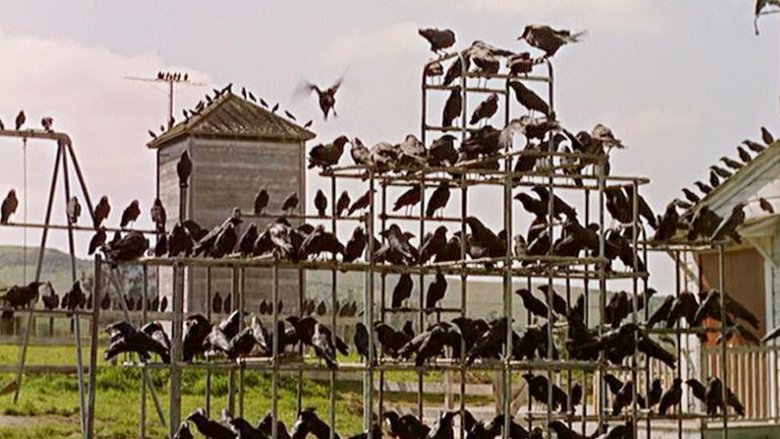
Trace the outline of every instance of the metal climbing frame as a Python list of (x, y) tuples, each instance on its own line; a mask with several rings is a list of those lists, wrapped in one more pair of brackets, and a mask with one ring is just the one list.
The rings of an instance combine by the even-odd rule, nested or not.
[[(518, 324), (520, 320), (512, 301), (515, 286), (535, 287), (534, 280), (547, 285), (547, 303), (552, 303), (553, 287), (565, 293), (567, 305), (573, 301), (572, 285), (581, 283), (585, 301), (585, 322), (603, 334), (607, 293), (613, 283), (629, 283), (633, 295), (631, 321), (642, 326), (649, 312), (638, 312), (639, 288), (648, 289), (648, 273), (640, 270), (640, 257), (647, 261), (647, 240), (640, 235), (638, 198), (640, 186), (649, 182), (645, 178), (610, 176), (604, 173), (606, 157), (556, 151), (554, 135), (559, 131), (554, 127), (543, 140), (547, 150), (515, 151), (508, 147), (489, 160), (476, 160), (434, 168), (398, 169), (391, 173), (356, 165), (335, 167), (320, 174), (330, 180), (331, 201), (335, 204), (338, 182), (349, 179), (365, 188), (371, 199), (364, 215), (346, 217), (305, 215), (292, 215), (288, 218), (328, 222), (333, 232), (338, 234), (338, 223), (356, 221), (364, 226), (369, 239), (366, 261), (346, 263), (338, 260), (286, 261), (271, 257), (207, 259), (198, 257), (146, 258), (124, 264), (148, 267), (169, 267), (173, 271), (172, 312), (159, 316), (172, 322), (171, 364), (127, 364), (145, 369), (170, 369), (169, 424), (171, 435), (178, 428), (181, 417), (181, 375), (187, 369), (207, 369), (206, 409), (212, 411), (210, 373), (220, 371), (230, 374), (228, 408), (234, 409), (234, 397), (239, 396), (238, 414), (243, 416), (243, 374), (253, 371), (272, 375), (270, 403), (273, 420), (279, 420), (280, 373), (298, 373), (296, 408), (301, 409), (304, 373), (329, 373), (330, 393), (328, 424), (336, 425), (335, 389), (339, 374), (354, 371), (363, 373), (363, 428), (367, 431), (385, 409), (385, 374), (390, 371), (416, 371), (418, 390), (417, 415), (425, 420), (424, 386), (427, 372), (459, 373), (459, 413), (466, 410), (466, 373), (470, 371), (501, 374), (500, 402), (507, 427), (514, 418), (522, 420), (530, 428), (559, 419), (589, 435), (604, 424), (630, 420), (635, 427), (645, 420), (648, 438), (653, 422), (676, 421), (681, 428), (684, 419), (705, 419), (701, 414), (682, 413), (660, 416), (638, 407), (639, 376), (644, 371), (647, 387), (652, 363), (636, 350), (622, 365), (610, 365), (601, 353), (595, 362), (552, 357), (556, 343), (548, 343), (545, 359), (515, 361), (508, 354), (503, 359), (466, 365), (464, 348), (459, 358), (437, 359), (421, 366), (374, 354), (374, 337), (369, 338), (369, 357), (361, 362), (341, 363), (337, 372), (305, 361), (303, 348), (298, 359), (280, 356), (278, 337), (279, 270), (331, 271), (331, 305), (334, 309), (338, 295), (338, 271), (363, 273), (365, 277), (363, 322), (369, 329), (377, 319), (383, 322), (392, 314), (415, 314), (418, 330), (423, 330), (431, 317), (440, 322), (442, 315), (468, 316), (468, 279), (475, 276), (501, 279), (502, 316)], [(216, 268), (229, 268), (233, 274), (233, 300), (243, 317), (246, 292), (242, 281), (250, 269), (271, 270), (273, 354), (270, 358), (248, 358), (230, 361), (181, 362), (182, 323), (189, 310), (184, 309), (184, 271), (191, 267), (206, 267), (207, 317), (211, 318), (208, 304), (211, 298), (211, 271)], [(469, 194), (476, 190), (499, 194), (501, 216), (496, 212), (485, 219), (499, 219), (505, 232), (506, 254), (500, 257), (468, 259), (465, 239), (461, 241), (460, 261), (434, 262), (421, 266), (400, 266), (375, 263), (372, 236), (387, 229), (390, 222), (417, 225), (420, 242), (431, 224), (459, 224), (459, 231), (466, 237), (466, 219), (470, 214)], [(516, 191), (540, 184), (550, 192), (546, 230), (552, 243), (562, 225), (553, 215), (554, 194), (565, 193), (580, 196), (585, 225), (594, 222), (599, 226), (599, 248), (595, 255), (570, 257), (553, 256), (550, 247), (544, 255), (513, 254), (513, 238), (523, 216), (515, 216), (513, 197)], [(546, 60), (547, 76), (484, 75), (461, 70), (462, 107), (460, 128), (445, 127), (428, 124), (429, 97), (435, 91), (450, 91), (452, 87), (435, 84), (423, 74), (422, 84), (422, 140), (426, 145), (431, 132), (460, 132), (462, 142), (474, 131), (467, 124), (470, 96), (492, 92), (504, 97), (504, 123), (510, 122), (513, 106), (508, 81), (532, 81), (546, 85), (549, 102), (553, 106), (553, 67)], [(605, 256), (606, 245), (605, 190), (612, 187), (627, 188), (635, 195), (629, 227), (634, 259), (622, 270), (616, 270)], [(545, 373), (548, 379), (546, 410), (540, 411), (529, 401), (527, 408), (515, 417), (514, 391), (519, 373)], [(438, 273), (460, 278), (459, 306), (427, 309), (424, 300), (425, 278)], [(460, 191), (459, 215), (428, 218), (425, 213), (426, 188), (437, 186), (443, 180)], [(418, 306), (392, 310), (386, 306), (387, 276), (407, 273), (417, 278)], [(604, 374), (609, 372), (628, 375), (634, 382), (629, 414), (608, 414)], [(582, 382), (584, 392), (581, 412), (553, 413), (552, 384), (563, 382), (570, 399), (574, 379)], [(419, 215), (387, 214), (387, 202), (395, 190), (420, 187)], [(547, 324), (547, 338), (564, 347), (568, 339), (565, 323)], [(538, 157), (536, 169), (529, 172), (513, 172), (512, 161), (530, 156)], [(590, 173), (582, 173), (567, 163), (571, 160), (584, 160), (592, 165)], [(505, 352), (512, 352), (512, 323), (507, 333)], [(141, 395), (141, 433), (145, 427), (145, 398)], [(297, 300), (300, 314), (305, 293), (302, 281)], [(444, 56), (429, 63), (446, 61), (462, 55), (456, 53)], [(679, 342), (682, 333), (695, 332), (678, 326), (674, 330)], [(589, 311), (591, 299), (598, 301), (595, 316)], [(374, 287), (378, 279), (381, 291), (376, 301)], [(547, 322), (553, 322), (552, 307), (548, 306)], [(491, 160), (499, 162), (498, 169), (485, 166)], [(334, 312), (330, 324), (333, 328), (339, 322)], [(374, 373), (380, 378), (378, 388), (374, 390)], [(278, 439), (275, 421), (272, 437)], [(509, 428), (503, 429), (504, 438), (508, 438)], [(459, 436), (465, 437), (462, 421)], [(471, 86), (475, 80), (486, 85)]]

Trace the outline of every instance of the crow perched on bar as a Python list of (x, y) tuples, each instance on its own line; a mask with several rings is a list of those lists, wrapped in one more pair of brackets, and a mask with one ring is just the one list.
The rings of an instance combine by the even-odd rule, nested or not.
[(318, 190), (314, 198), (314, 204), (319, 216), (326, 216), (327, 204), (328, 204), (327, 199), (322, 190)]
[[(35, 281), (23, 286), (15, 285), (6, 290), (4, 295), (0, 297), (5, 306), (16, 309), (17, 308), (25, 308), (32, 304), (39, 297), (39, 287), (44, 283)], [(9, 319), (14, 315), (12, 310), (4, 311), (2, 315), (3, 319)]]
[(456, 40), (455, 33), (449, 29), (440, 30), (436, 28), (418, 29), (419, 35), (426, 39), (430, 44), (430, 50), (437, 53), (454, 45)]
[(120, 228), (126, 228), (130, 223), (135, 222), (141, 213), (138, 200), (133, 200), (123, 212), (120, 224)]
[(131, 231), (116, 242), (111, 242), (103, 246), (103, 251), (107, 260), (113, 263), (129, 261), (140, 258), (146, 251), (149, 247), (149, 240), (144, 237), (140, 232)]
[(308, 170), (317, 167), (324, 169), (328, 169), (333, 166), (337, 165), (339, 160), (343, 154), (345, 145), (350, 142), (346, 135), (341, 135), (335, 139), (331, 144), (322, 144), (314, 146), (309, 152), (309, 159)]
[(413, 286), (413, 282), (409, 273), (404, 273), (399, 276), (399, 279), (393, 290), (391, 298), (391, 308), (397, 309), (403, 306), (403, 302), (411, 296)]
[(744, 211), (745, 203), (741, 202), (734, 205), (729, 216), (721, 222), (712, 234), (710, 240), (716, 241), (724, 238), (729, 237), (739, 244), (742, 240), (736, 230), (737, 227), (744, 223), (746, 216)]
[(682, 380), (679, 378), (675, 378), (671, 387), (665, 391), (662, 395), (660, 399), (659, 412), (660, 415), (665, 415), (668, 409), (673, 407), (679, 405), (682, 395), (682, 387), (681, 389)]
[(205, 411), (201, 407), (187, 416), (186, 420), (194, 423), (198, 431), (205, 437), (213, 439), (234, 439), (236, 436), (234, 432), (228, 427), (220, 423), (210, 419), (206, 416)]
[(363, 253), (367, 244), (367, 237), (361, 226), (357, 226), (353, 231), (352, 235), (346, 245), (342, 260), (344, 262), (352, 262), (358, 259)]
[(336, 203), (336, 208), (335, 213), (336, 217), (340, 217), (349, 207), (351, 202), (349, 195), (347, 191), (343, 191), (339, 197)]
[(104, 353), (104, 359), (109, 360), (113, 358), (117, 355), (124, 352), (134, 352), (138, 354), (142, 361), (147, 362), (150, 358), (150, 353), (154, 353), (160, 356), (164, 363), (170, 363), (169, 348), (145, 332), (136, 330), (129, 322), (122, 321), (110, 325), (105, 329), (110, 338), (110, 344)]
[(441, 272), (437, 272), (434, 281), (429, 284), (426, 294), (425, 307), (430, 309), (436, 307), (439, 301), (443, 299), (445, 295), (447, 287), (447, 280)]
[(284, 199), (281, 210), (286, 213), (289, 213), (297, 208), (299, 201), (298, 194), (295, 192), (293, 192)]
[(99, 201), (94, 210), (94, 227), (98, 229), (104, 220), (107, 219), (111, 208), (107, 196), (102, 196)]
[(490, 119), (497, 112), (498, 108), (498, 95), (495, 93), (491, 93), (484, 101), (479, 104), (472, 114), (469, 124), (474, 125), (484, 119)]
[(419, 263), (424, 264), (440, 253), (442, 249), (446, 244), (447, 240), (446, 236), (447, 232), (447, 228), (444, 226), (439, 226), (432, 232), (427, 233), (423, 240), (420, 250), (420, 256)]
[(428, 165), (432, 167), (451, 166), (455, 164), (458, 160), (458, 153), (454, 145), (455, 137), (449, 134), (446, 134), (433, 141), (429, 149), (428, 160)]
[(452, 88), (452, 89), (443, 109), (442, 122), (442, 127), (451, 127), (454, 120), (462, 114), (462, 102), (461, 87), (457, 85)]
[[(544, 405), (548, 405), (548, 391), (550, 383), (546, 377), (542, 375), (534, 375), (530, 373), (526, 373), (522, 375), (528, 384), (529, 395), (536, 401)], [(552, 384), (552, 409), (555, 410), (561, 409), (566, 412), (568, 398), (567, 394), (559, 386)]]
[(259, 190), (255, 197), (254, 202), (254, 214), (259, 215), (263, 213), (264, 209), (268, 206), (269, 200), (269, 194), (264, 186), (259, 189)]
[(508, 85), (514, 91), (517, 101), (526, 108), (531, 111), (537, 111), (547, 116), (551, 116), (549, 105), (537, 94), (532, 90), (528, 88), (520, 81), (510, 81)]

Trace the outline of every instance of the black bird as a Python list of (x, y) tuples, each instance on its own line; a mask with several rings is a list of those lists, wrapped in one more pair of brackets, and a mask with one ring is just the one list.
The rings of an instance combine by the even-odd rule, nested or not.
[(369, 150), (362, 142), (359, 138), (356, 137), (352, 140), (351, 145), (350, 154), (355, 164), (358, 165), (368, 166), (372, 165), (371, 153)]
[(440, 30), (436, 28), (418, 29), (419, 35), (426, 39), (430, 44), (431, 51), (437, 53), (454, 45), (456, 40), (454, 31), (447, 29)]
[(690, 387), (692, 393), (695, 397), (701, 401), (706, 403), (706, 388), (701, 382), (694, 378), (692, 378), (685, 381), (686, 385)]
[(444, 226), (438, 226), (433, 233), (428, 233), (424, 238), (420, 250), (420, 258), (419, 263), (424, 264), (440, 253), (446, 244), (447, 240), (446, 235), (448, 229)]
[(450, 192), (449, 183), (443, 179), (432, 193), (426, 205), (426, 216), (430, 218), (440, 209), (444, 208), (448, 203), (450, 196)]
[(684, 318), (690, 327), (694, 326), (696, 323), (696, 316), (699, 306), (699, 305), (694, 294), (687, 291), (683, 291), (673, 300), (668, 312), (668, 316), (666, 320), (667, 326), (669, 328), (673, 327), (675, 323), (677, 323), (680, 318)]
[(738, 170), (744, 166), (743, 164), (737, 161), (725, 156), (724, 156), (719, 159), (725, 164), (725, 165), (734, 170)]
[(189, 179), (191, 175), (193, 169), (193, 165), (188, 154), (187, 150), (184, 150), (181, 155), (179, 160), (176, 166), (177, 173), (179, 180), (180, 187), (187, 187)]
[(775, 142), (775, 139), (773, 135), (769, 132), (767, 128), (762, 126), (761, 128), (761, 132), (762, 140), (763, 140), (765, 144), (770, 145)]
[(162, 312), (166, 312), (168, 307), (168, 300), (167, 296), (163, 296), (160, 302), (159, 311)]
[(512, 81), (507, 85), (514, 90), (515, 96), (518, 102), (530, 111), (536, 111), (550, 117), (550, 109), (548, 104), (537, 94), (532, 90), (528, 88), (520, 81)]
[(291, 211), (295, 210), (298, 205), (299, 199), (297, 193), (293, 192), (283, 201), (282, 206), (282, 211), (287, 213), (291, 213)]
[(655, 378), (652, 382), (649, 390), (647, 396), (647, 404), (650, 409), (660, 402), (662, 397), (663, 391), (660, 378)]
[(708, 416), (715, 416), (719, 408), (723, 414), (727, 414), (727, 404), (723, 397), (723, 383), (718, 377), (710, 377), (705, 393), (705, 403)]
[(719, 178), (717, 174), (713, 171), (711, 169), (709, 176), (709, 181), (710, 185), (714, 188), (718, 187), (721, 183)]
[(178, 428), (173, 437), (173, 439), (195, 439), (190, 430), (187, 421), (181, 423), (180, 427)]
[(370, 205), (371, 197), (370, 188), (359, 198), (351, 205), (348, 211), (347, 215), (350, 216), (355, 212), (366, 208)]
[(212, 439), (236, 439), (236, 434), (228, 427), (207, 417), (204, 409), (198, 409), (187, 416), (186, 420), (194, 423), (198, 431), (205, 437)]
[(745, 202), (741, 202), (734, 205), (730, 215), (720, 223), (709, 239), (714, 241), (729, 237), (739, 244), (742, 240), (735, 229), (744, 223), (746, 216), (744, 210)]
[(413, 282), (409, 273), (402, 273), (400, 276), (398, 281), (393, 290), (391, 302), (391, 309), (397, 309), (403, 307), (403, 302), (411, 296), (413, 286)]
[(713, 189), (712, 187), (700, 181), (693, 182), (701, 192), (705, 194), (705, 195), (710, 193)]
[(683, 188), (682, 190), (687, 200), (691, 202), (692, 203), (697, 203), (700, 201), (700, 197), (695, 194), (694, 192), (687, 188)]
[(518, 40), (524, 40), (530, 45), (545, 52), (545, 57), (549, 57), (554, 55), (560, 47), (568, 43), (578, 43), (585, 32), (573, 33), (567, 30), (557, 30), (545, 25), (527, 25), (524, 29), (523, 33), (518, 37)]
[(395, 202), (393, 207), (393, 211), (395, 212), (403, 208), (413, 206), (417, 204), (421, 201), (421, 189), (419, 185), (413, 186), (398, 197)]
[(453, 417), (459, 413), (456, 411), (446, 411), (441, 413), (439, 417), (424, 439), (454, 439), (453, 426)]
[(551, 431), (555, 432), (556, 437), (559, 439), (585, 439), (585, 436), (578, 433), (569, 427), (561, 421), (557, 420), (549, 423), (548, 427)]
[(120, 227), (123, 228), (127, 227), (130, 223), (135, 222), (141, 213), (138, 200), (134, 200), (124, 210), (121, 218)]
[(751, 156), (742, 146), (738, 146), (737, 149), (739, 158), (746, 164), (747, 164), (752, 161), (752, 157)]
[[(39, 297), (39, 287), (44, 284), (41, 282), (32, 282), (23, 286), (17, 286), (17, 285), (10, 287), (0, 299), (7, 307), (16, 308), (22, 308), (30, 305)], [(3, 311), (3, 318), (7, 319), (12, 317), (14, 311)], [(78, 290), (80, 293), (80, 284), (78, 281), (74, 286), (74, 291), (78, 286)]]
[(320, 223), (312, 233), (308, 235), (304, 241), (300, 244), (299, 257), (304, 259), (312, 255), (318, 255), (322, 253), (331, 253), (334, 259), (337, 254), (345, 254), (345, 247), (339, 242), (337, 237), (333, 233), (325, 231), (324, 226)]
[(66, 208), (67, 218), (69, 224), (76, 224), (78, 221), (79, 216), (80, 218), (82, 208), (79, 202), (77, 197), (73, 196), (68, 200)]
[(347, 191), (343, 191), (339, 197), (336, 203), (336, 211), (335, 213), (336, 217), (340, 217), (343, 213), (343, 212), (349, 208), (351, 201), (349, 195)]
[[(554, 215), (557, 218), (560, 213), (564, 214), (569, 220), (577, 217), (576, 210), (556, 195), (552, 194)], [(532, 189), (539, 197), (542, 202), (546, 205), (548, 205), (551, 195), (547, 189), (540, 185), (535, 185)]]
[(318, 215), (322, 217), (326, 215), (327, 205), (327, 199), (322, 190), (318, 190), (314, 198), (314, 204), (317, 210)]
[(309, 161), (308, 168), (320, 167), (323, 169), (328, 169), (333, 166), (337, 165), (339, 160), (343, 154), (345, 144), (349, 142), (349, 140), (345, 135), (341, 135), (329, 144), (321, 144), (313, 147), (309, 152)]
[(265, 187), (261, 187), (255, 197), (254, 202), (254, 214), (259, 215), (263, 213), (264, 209), (268, 206), (269, 200), (269, 195)]
[(436, 307), (439, 301), (443, 299), (446, 293), (447, 285), (446, 279), (441, 272), (437, 272), (435, 276), (435, 280), (429, 284), (426, 295), (425, 306), (426, 308), (431, 309)]
[(368, 331), (366, 327), (362, 322), (358, 321), (355, 327), (355, 332), (353, 337), (353, 341), (356, 347), (357, 352), (361, 358), (365, 358), (367, 360), (369, 356), (369, 335)]
[(541, 285), (537, 288), (541, 291), (546, 302), (549, 304), (548, 293), (549, 291), (552, 296), (552, 307), (554, 312), (561, 315), (566, 316), (570, 315), (570, 311), (565, 299), (561, 295), (556, 292), (554, 288), (550, 289), (549, 285)]
[(122, 321), (110, 325), (105, 328), (108, 333), (110, 338), (110, 344), (106, 349), (104, 353), (104, 359), (109, 360), (124, 352), (136, 352), (143, 361), (149, 361), (151, 352), (159, 355), (164, 363), (170, 363), (168, 348), (145, 332), (137, 330), (128, 322)]
[(323, 114), (324, 120), (327, 120), (330, 112), (332, 112), (335, 118), (337, 114), (335, 107), (336, 102), (335, 97), (342, 83), (343, 78), (339, 78), (335, 84), (328, 88), (323, 90), (315, 84), (307, 83), (306, 87), (310, 93), (315, 92), (317, 93), (319, 106)]
[(653, 240), (663, 242), (670, 240), (676, 234), (677, 228), (680, 222), (680, 218), (674, 202), (670, 202), (667, 206), (663, 216), (661, 216), (658, 222), (658, 227), (653, 237)]
[(92, 237), (89, 244), (88, 253), (90, 255), (94, 254), (96, 250), (102, 247), (106, 242), (107, 237), (105, 227), (101, 226), (97, 228), (95, 233)]
[[(475, 259), (501, 257), (505, 256), (506, 250), (506, 240), (502, 240), (493, 232), (489, 229), (476, 217), (470, 216), (466, 218), (466, 223), (469, 227), (471, 231), (471, 238), (469, 244), (470, 255)], [(486, 266), (490, 266), (490, 263), (486, 263)]]
[(665, 391), (661, 397), (660, 401), (659, 410), (659, 414), (665, 415), (668, 409), (673, 407), (679, 405), (682, 395), (682, 387), (681, 389), (682, 380), (679, 378), (675, 378), (671, 387)]
[(108, 216), (110, 212), (110, 207), (107, 196), (102, 196), (95, 208), (94, 213), (94, 227), (97, 229)]
[(428, 151), (428, 165), (432, 167), (451, 166), (457, 162), (458, 158), (458, 153), (454, 145), (455, 137), (449, 134), (446, 134), (433, 141)]
[(443, 109), (442, 124), (443, 127), (448, 127), (452, 126), (454, 120), (462, 114), (462, 102), (461, 87), (456, 85), (452, 89)]
[(694, 213), (688, 224), (687, 240), (694, 241), (699, 238), (709, 239), (722, 222), (722, 218), (712, 211), (707, 204), (702, 204)]
[[(644, 218), (650, 226), (654, 229), (658, 228), (656, 217), (652, 209), (644, 198), (640, 194), (636, 194), (638, 195), (637, 201), (638, 211), (638, 216)], [(633, 208), (634, 196), (634, 192), (633, 188), (628, 186), (624, 186), (624, 191), (629, 204)]]
[(218, 314), (222, 313), (222, 308), (223, 310), (222, 304), (223, 300), (219, 292), (220, 291), (216, 291), (212, 298), (211, 305), (212, 311), (214, 314)]
[(773, 207), (771, 203), (766, 199), (760, 196), (759, 201), (759, 205), (761, 209), (765, 212), (770, 214), (774, 214), (775, 212)]
[(252, 255), (254, 251), (254, 245), (257, 240), (259, 235), (256, 223), (251, 223), (244, 232), (239, 241), (238, 247), (238, 251), (244, 256)]
[(558, 386), (550, 383), (546, 377), (542, 375), (534, 375), (530, 373), (526, 373), (522, 375), (528, 384), (528, 391), (531, 398), (542, 404), (547, 405), (548, 403), (548, 389), (551, 389), (552, 397), (552, 409), (557, 410), (561, 407), (565, 412), (567, 405), (568, 395)]
[(711, 167), (709, 168), (714, 172), (720, 177), (724, 178), (725, 179), (729, 178), (732, 174), (726, 170), (716, 165), (709, 166)]
[(149, 240), (145, 238), (143, 234), (135, 231), (131, 231), (123, 237), (117, 241), (113, 241), (103, 246), (103, 251), (107, 260), (114, 263), (134, 260), (139, 258), (144, 255), (149, 246)]
[(472, 114), (469, 122), (472, 126), (478, 123), (482, 120), (485, 119), (489, 120), (496, 113), (498, 109), (498, 95), (495, 93), (491, 93), (485, 100), (478, 105)]
[(159, 198), (155, 198), (152, 208), (150, 210), (151, 219), (155, 225), (155, 229), (157, 233), (164, 233), (166, 225), (167, 219), (167, 214), (162, 202)]
[(18, 114), (15, 120), (15, 130), (19, 131), (25, 122), (26, 120), (26, 116), (23, 110), (18, 113)]
[(169, 256), (174, 257), (181, 255), (188, 256), (192, 253), (194, 245), (193, 239), (182, 224), (175, 224), (168, 239), (168, 252)]
[(234, 223), (228, 223), (226, 228), (220, 231), (216, 238), (214, 245), (210, 253), (210, 256), (216, 258), (220, 258), (232, 252), (238, 240)]
[[(524, 288), (520, 288), (522, 289), (515, 290), (515, 294), (519, 295), (523, 301), (523, 305), (529, 313), (547, 319), (548, 317), (548, 307), (540, 300), (533, 296), (530, 290)], [(553, 318), (554, 321), (554, 315)]]
[(363, 253), (367, 244), (367, 237), (361, 226), (357, 226), (353, 231), (352, 235), (346, 244), (342, 262), (352, 262), (359, 258)]

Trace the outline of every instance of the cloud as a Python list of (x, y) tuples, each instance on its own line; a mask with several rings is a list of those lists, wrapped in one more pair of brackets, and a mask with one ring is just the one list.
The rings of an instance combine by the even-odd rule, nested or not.
[[(148, 128), (157, 131), (166, 118), (167, 106), (165, 93), (162, 87), (126, 80), (127, 76), (147, 77), (161, 70), (186, 70), (193, 76), (205, 82), (210, 81), (207, 74), (180, 66), (167, 65), (160, 56), (150, 52), (124, 54), (65, 41), (25, 36), (9, 35), (0, 31), (0, 59), (5, 60), (0, 80), (0, 118), (9, 126), (21, 108), (27, 115), (27, 125), (38, 127), (41, 117), (53, 116), (55, 129), (66, 132), (71, 136), (93, 200), (104, 194), (109, 194), (113, 207), (112, 215), (116, 221), (123, 208), (134, 198), (139, 198), (143, 206), (150, 206), (154, 195), (155, 169), (155, 154), (145, 147)], [(43, 222), (45, 208), (55, 150), (50, 143), (31, 140), (28, 145), (29, 222)], [(4, 193), (12, 186), (21, 192), (24, 186), (20, 140), (2, 138), (0, 144), (5, 157), (0, 164), (0, 192)], [(63, 223), (63, 194), (57, 194), (52, 222)], [(19, 231), (2, 230), (0, 234), (0, 242), (20, 243)], [(183, 91), (181, 102), (193, 101), (193, 90)], [(56, 246), (64, 248), (64, 237), (52, 237)], [(16, 219), (22, 221), (22, 206)], [(71, 183), (71, 190), (75, 192), (75, 183)], [(71, 180), (75, 181), (71, 167)]]

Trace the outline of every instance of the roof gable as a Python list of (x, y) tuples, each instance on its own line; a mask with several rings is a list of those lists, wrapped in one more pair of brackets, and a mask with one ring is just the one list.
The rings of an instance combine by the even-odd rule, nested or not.
[(202, 109), (199, 113), (188, 119), (180, 122), (151, 141), (146, 145), (150, 148), (160, 148), (173, 141), (183, 137), (193, 136), (216, 137), (243, 137), (249, 139), (263, 139), (280, 140), (293, 142), (310, 140), (315, 137), (314, 133), (230, 92), (226, 90)]

